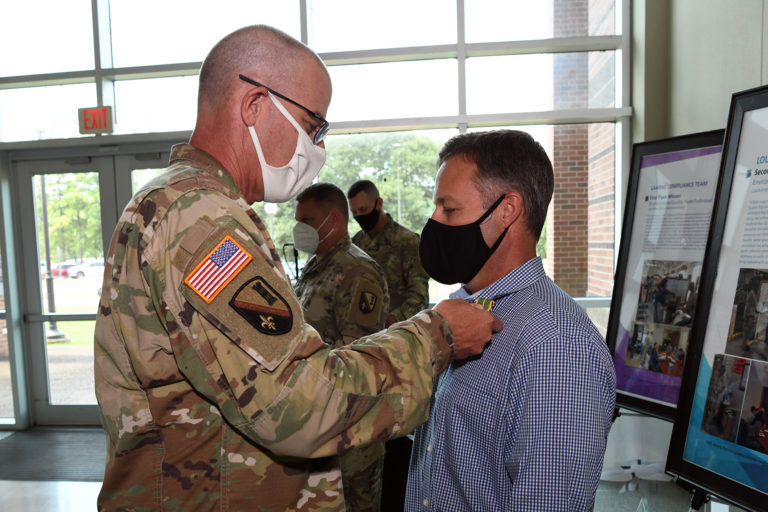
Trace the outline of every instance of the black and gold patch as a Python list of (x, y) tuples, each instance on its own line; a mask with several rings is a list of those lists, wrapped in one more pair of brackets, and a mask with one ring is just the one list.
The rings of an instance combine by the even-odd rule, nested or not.
[(376, 305), (378, 301), (377, 296), (373, 293), (368, 291), (364, 291), (360, 294), (359, 301), (359, 307), (361, 312), (365, 314), (369, 314), (376, 310)]
[(243, 284), (235, 293), (229, 303), (234, 310), (260, 332), (269, 335), (277, 335), (289, 332), (293, 324), (293, 315), (291, 309), (285, 299), (261, 276), (256, 276)]

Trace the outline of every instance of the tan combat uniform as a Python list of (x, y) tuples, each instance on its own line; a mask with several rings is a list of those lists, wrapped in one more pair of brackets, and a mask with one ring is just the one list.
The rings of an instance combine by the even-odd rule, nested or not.
[(372, 237), (362, 230), (355, 234), (352, 239), (353, 243), (362, 249), (374, 259), (382, 269), (387, 281), (390, 298), (390, 309), (388, 313), (393, 315), (396, 321), (404, 320), (428, 307), (428, 276), (421, 264), (419, 254), (419, 236), (400, 225), (387, 214), (389, 220), (383, 229)]
[[(351, 242), (349, 235), (340, 239), (323, 257), (313, 256), (306, 264), (296, 286), (296, 294), (303, 308), (306, 322), (315, 328), (323, 339), (336, 348), (383, 329), (389, 303), (386, 282), (379, 267), (373, 259)], [(352, 449), (340, 455), (340, 461), (346, 509), (350, 511), (379, 511), (381, 501), (381, 483), (384, 459), (384, 443), (373, 443), (366, 446)]]
[(99, 510), (344, 510), (337, 454), (347, 448), (406, 434), (426, 419), (433, 382), (452, 357), (452, 340), (447, 323), (436, 312), (427, 312), (350, 346), (334, 350), (307, 324), (267, 231), (226, 170), (209, 155), (187, 144), (174, 147), (168, 171), (145, 186), (122, 213), (110, 246), (95, 332), (95, 386), (108, 444), (105, 478), (98, 500)]

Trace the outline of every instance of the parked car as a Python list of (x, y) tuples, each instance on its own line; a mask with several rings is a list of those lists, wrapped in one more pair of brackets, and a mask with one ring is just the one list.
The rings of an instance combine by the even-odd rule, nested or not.
[(80, 264), (71, 266), (67, 270), (69, 277), (76, 279), (80, 279), (86, 277), (96, 277), (101, 278), (104, 272), (105, 264), (103, 260), (92, 260), (94, 261), (84, 262)]
[(70, 260), (67, 261), (63, 262), (53, 265), (52, 273), (53, 277), (69, 277), (69, 271), (68, 269), (76, 265), (76, 262)]

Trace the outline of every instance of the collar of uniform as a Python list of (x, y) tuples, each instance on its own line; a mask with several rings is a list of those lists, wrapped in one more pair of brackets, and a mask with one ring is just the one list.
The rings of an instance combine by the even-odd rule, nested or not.
[(497, 300), (529, 286), (546, 275), (540, 257), (536, 256), (516, 268), (485, 288), (471, 294), (464, 286), (450, 294), (450, 298), (463, 299), (469, 302), (473, 302), (479, 298)]
[(235, 182), (228, 170), (223, 167), (221, 163), (205, 151), (196, 147), (186, 143), (172, 145), (170, 160), (170, 164), (184, 160), (195, 163), (195, 167), (200, 168), (217, 177), (217, 179), (233, 190), (238, 196), (242, 196), (241, 190)]
[(344, 235), (321, 259), (316, 255), (312, 256), (304, 267), (303, 274), (307, 274), (318, 271), (324, 268), (324, 263), (331, 261), (336, 254), (347, 251), (352, 243), (349, 235)]

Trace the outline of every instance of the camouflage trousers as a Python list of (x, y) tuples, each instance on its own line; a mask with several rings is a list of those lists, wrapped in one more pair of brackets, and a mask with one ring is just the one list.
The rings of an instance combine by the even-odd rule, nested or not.
[(347, 512), (381, 512), (381, 498), (384, 455), (384, 443), (374, 443), (369, 445), (353, 449), (340, 455), (340, 460), (345, 506)]

